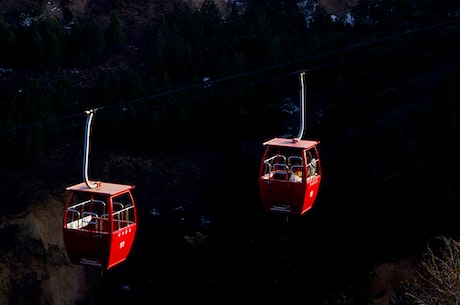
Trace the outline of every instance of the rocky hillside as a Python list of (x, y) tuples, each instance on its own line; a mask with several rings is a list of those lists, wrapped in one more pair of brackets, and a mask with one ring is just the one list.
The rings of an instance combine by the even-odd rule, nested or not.
[[(121, 285), (133, 285), (134, 280), (129, 278), (140, 272), (140, 278), (149, 277), (141, 271), (119, 269), (101, 279), (99, 271), (70, 264), (64, 249), (61, 230), (64, 206), (67, 194), (65, 187), (80, 181), (82, 148), (78, 139), (55, 150), (23, 172), (8, 172), (1, 170), (2, 175), (8, 175), (7, 180), (18, 185), (2, 185), (2, 197), (17, 203), (2, 202), (0, 229), (2, 244), (0, 248), (0, 304), (105, 304), (103, 298), (112, 289), (114, 299), (125, 293)], [(208, 189), (212, 184), (212, 167), (219, 165), (219, 156), (216, 152), (198, 151), (162, 154), (155, 156), (151, 156), (95, 147), (94, 156), (91, 161), (96, 171), (90, 174), (107, 181), (106, 176), (119, 176), (136, 185), (136, 192), (141, 224), (141, 228), (132, 257), (132, 263), (139, 259), (146, 260), (145, 255), (155, 255), (150, 249), (157, 246), (175, 248), (180, 246), (174, 240), (162, 242), (162, 238), (156, 239), (157, 232), (149, 232), (148, 226), (157, 221), (166, 222), (160, 229), (171, 231), (167, 234), (184, 234), (183, 238), (195, 232), (174, 227), (184, 225), (179, 219), (186, 216), (197, 230), (196, 224), (201, 220), (194, 209), (206, 210), (204, 194), (209, 194)], [(115, 282), (107, 287), (101, 287), (106, 279)], [(154, 218), (149, 217), (154, 210), (160, 213)], [(143, 267), (129, 264), (137, 269)], [(153, 165), (162, 159), (161, 164)], [(105, 158), (98, 157), (100, 152)]]

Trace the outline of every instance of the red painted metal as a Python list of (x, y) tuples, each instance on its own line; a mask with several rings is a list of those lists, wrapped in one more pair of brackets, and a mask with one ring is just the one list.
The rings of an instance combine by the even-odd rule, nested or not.
[(321, 180), (321, 169), (319, 156), (317, 147), (319, 141), (278, 138), (274, 138), (262, 144), (266, 147), (261, 162), (259, 176), (259, 186), (262, 202), (265, 210), (271, 212), (275, 212), (298, 215), (302, 215), (312, 208), (317, 196)]
[(95, 188), (88, 187), (84, 182), (66, 188), (70, 193), (64, 212), (64, 218), (62, 230), (65, 248), (71, 263), (78, 265), (92, 266), (100, 269), (107, 270), (126, 260), (134, 243), (137, 225), (137, 215), (135, 202), (132, 193), (135, 186), (103, 182)]

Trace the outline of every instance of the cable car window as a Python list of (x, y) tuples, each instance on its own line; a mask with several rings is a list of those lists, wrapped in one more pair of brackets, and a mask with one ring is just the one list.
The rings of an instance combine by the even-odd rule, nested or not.
[[(264, 162), (264, 167), (261, 178), (265, 180), (275, 180), (295, 182), (302, 182), (304, 176), (304, 162), (301, 153), (298, 149), (294, 149), (275, 147), (277, 148), (272, 148), (271, 147), (272, 151), (268, 153), (266, 159), (262, 162)], [(311, 155), (316, 156), (316, 152), (313, 148)]]
[(317, 151), (315, 149), (311, 149), (306, 152), (307, 163), (308, 171), (308, 178), (311, 178), (320, 174), (319, 172), (319, 168), (318, 164), (319, 160), (317, 155)]
[(288, 162), (289, 166), (294, 166), (294, 165), (298, 166), (302, 166), (303, 164), (303, 160), (301, 156), (289, 156), (288, 158)]
[(130, 203), (131, 201), (128, 193), (126, 193), (114, 198), (113, 205), (113, 218), (114, 230), (118, 230), (130, 225), (134, 223), (135, 220), (134, 215), (134, 206)]
[(92, 231), (107, 231), (107, 228), (102, 226), (100, 219), (103, 215), (107, 213), (107, 205), (104, 200), (103, 196), (92, 196), (89, 198), (83, 194), (77, 193), (73, 195), (72, 200), (67, 209), (66, 226), (69, 229), (82, 229)]

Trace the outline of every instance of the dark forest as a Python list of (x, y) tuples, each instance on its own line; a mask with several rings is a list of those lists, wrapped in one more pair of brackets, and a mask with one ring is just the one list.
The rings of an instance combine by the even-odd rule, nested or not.
[[(43, 283), (53, 277), (50, 265), (69, 265), (62, 248), (51, 256), (49, 248), (39, 237), (24, 238), (20, 225), (13, 225), (11, 219), (20, 218), (51, 197), (65, 205), (65, 187), (80, 180), (85, 110), (97, 109), (92, 137), (91, 174), (105, 180), (136, 184), (140, 222), (136, 243), (126, 263), (102, 275), (79, 266), (86, 287), (78, 300), (65, 299), (62, 304), (103, 304), (196, 302), (204, 304), (261, 304), (274, 301), (285, 304), (412, 304), (402, 291), (401, 280), (389, 300), (378, 302), (386, 292), (372, 288), (372, 273), (376, 264), (421, 258), (428, 240), (438, 236), (459, 237), (458, 218), (458, 95), (460, 83), (460, 3), (456, 1), (364, 1), (334, 13), (321, 6), (295, 1), (261, 1), (229, 2), (224, 9), (211, 0), (206, 0), (196, 7), (183, 0), (156, 6), (157, 14), (146, 19), (138, 10), (144, 1), (113, 0), (87, 4), (84, 14), (73, 10), (73, 1), (60, 1), (61, 15), (43, 18), (43, 2), (37, 1), (26, 7), (28, 25), (19, 10), (7, 9), (8, 0), (0, 3), (0, 121), (1, 174), (0, 235), (0, 272), (9, 269), (8, 256), (21, 257), (24, 263), (37, 260), (48, 271), (9, 275), (16, 283), (0, 288), (0, 299), (13, 304), (30, 304), (20, 291), (27, 292), (33, 304), (59, 304), (44, 291)], [(324, 176), (315, 207), (302, 217), (288, 217), (264, 213), (259, 197), (257, 181), (263, 142), (275, 136), (295, 136), (298, 128), (298, 112), (288, 110), (299, 102), (299, 74), (302, 70), (307, 73), (305, 138), (318, 139)], [(54, 238), (62, 238), (58, 229)]]

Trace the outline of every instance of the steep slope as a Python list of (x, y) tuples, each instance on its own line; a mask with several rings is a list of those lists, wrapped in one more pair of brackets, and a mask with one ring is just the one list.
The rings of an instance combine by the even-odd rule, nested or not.
[(92, 284), (88, 279), (88, 274), (81, 268), (69, 265), (66, 255), (63, 251), (63, 243), (60, 233), (62, 221), (62, 202), (50, 195), (44, 201), (36, 201), (24, 214), (3, 216), (0, 225), (0, 234), (2, 242), (0, 257), (0, 304), (75, 304), (79, 301), (91, 299), (89, 294), (91, 290), (87, 285)]

